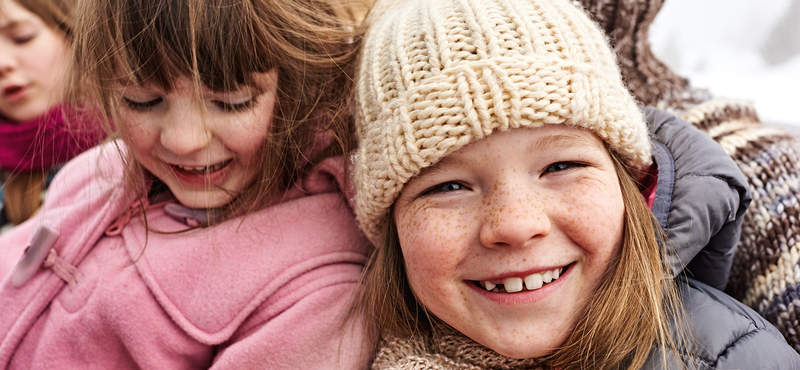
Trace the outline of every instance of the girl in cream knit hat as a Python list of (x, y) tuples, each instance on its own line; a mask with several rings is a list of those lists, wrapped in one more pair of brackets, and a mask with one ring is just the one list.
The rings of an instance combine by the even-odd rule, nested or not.
[[(578, 8), (565, 0), (386, 0), (373, 9), (357, 76), (356, 111), (359, 146), (354, 155), (355, 209), (360, 226), (378, 249), (366, 272), (355, 309), (366, 315), (368, 332), (379, 338), (372, 369), (526, 369), (539, 367), (564, 369), (721, 368), (800, 368), (800, 359), (765, 321), (719, 291), (688, 278), (674, 279), (662, 261), (664, 240), (646, 200), (659, 201), (650, 180), (653, 149), (644, 116), (624, 86), (612, 52), (599, 28)], [(693, 329), (699, 321), (703, 331)]]

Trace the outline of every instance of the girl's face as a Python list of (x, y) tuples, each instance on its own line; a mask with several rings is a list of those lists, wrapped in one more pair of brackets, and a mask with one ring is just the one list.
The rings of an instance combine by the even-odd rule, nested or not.
[(238, 193), (249, 185), (262, 170), (262, 153), (271, 122), (277, 86), (277, 71), (256, 74), (257, 86), (242, 86), (237, 90), (229, 92), (217, 92), (202, 88), (202, 96), (198, 100), (195, 85), (187, 78), (179, 78), (170, 92), (166, 93), (159, 88), (144, 86), (120, 88), (119, 127), (123, 137), (143, 166), (166, 184), (180, 203), (191, 208), (215, 208), (228, 204)]
[(537, 358), (548, 354), (564, 342), (574, 327), (585, 305), (621, 248), (624, 210), (621, 191), (611, 158), (602, 141), (590, 132), (564, 125), (553, 125), (534, 129), (524, 128), (493, 134), (451, 154), (434, 166), (425, 170), (406, 185), (394, 206), (394, 215), (409, 283), (416, 297), (431, 313), (482, 345), (512, 358)]
[(0, 114), (13, 121), (21, 122), (36, 118), (64, 100), (63, 87), (65, 76), (64, 65), (66, 61), (67, 42), (62, 33), (47, 26), (40, 18), (12, 0), (0, 0)]

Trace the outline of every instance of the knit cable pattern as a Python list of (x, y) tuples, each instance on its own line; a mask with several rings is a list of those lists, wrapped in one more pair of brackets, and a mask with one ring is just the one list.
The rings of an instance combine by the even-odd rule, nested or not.
[(387, 212), (405, 184), (423, 169), (433, 165), (449, 154), (493, 132), (523, 127), (539, 127), (546, 124), (568, 124), (590, 130), (598, 136), (632, 168), (640, 168), (650, 163), (650, 145), (643, 116), (624, 85), (613, 53), (599, 28), (583, 11), (566, 0), (514, 2), (503, 0), (407, 0), (397, 5), (386, 1), (376, 4), (376, 17), (366, 38), (358, 75), (356, 124), (360, 145), (353, 159), (356, 189), (355, 208), (361, 227), (374, 243), (386, 221)]

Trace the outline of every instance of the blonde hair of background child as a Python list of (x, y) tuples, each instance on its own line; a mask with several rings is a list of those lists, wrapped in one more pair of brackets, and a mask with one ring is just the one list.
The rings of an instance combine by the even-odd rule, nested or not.
[[(11, 223), (18, 224), (32, 216), (39, 208), (42, 202), (40, 198), (47, 176), (47, 172), (36, 171), (28, 173), (12, 173), (3, 183), (4, 192), (3, 201), (6, 215)], [(68, 43), (73, 39), (73, 19), (72, 14), (75, 4), (75, 0), (9, 0), (17, 3), (38, 17), (49, 27), (62, 33)], [(4, 11), (0, 7), (0, 12)]]
[[(348, 88), (359, 39), (355, 38), (353, 9), (360, 9), (357, 0), (341, 3), (313, 0), (269, 0), (103, 1), (82, 1), (78, 8), (74, 61), (75, 95), (99, 103), (105, 121), (117, 122), (116, 107), (120, 104), (116, 86), (151, 84), (169, 92), (177, 78), (184, 77), (194, 81), (198, 97), (202, 86), (217, 91), (231, 91), (242, 85), (251, 85), (253, 74), (278, 69), (278, 83), (276, 103), (264, 150), (262, 170), (250, 186), (242, 190), (224, 210), (221, 219), (262, 208), (301, 176), (308, 164), (325, 157), (346, 153), (352, 141), (352, 122), (347, 110)], [(313, 145), (318, 132), (331, 131), (334, 142), (320, 158), (306, 158), (303, 150)], [(128, 158), (126, 173), (134, 189), (139, 189), (143, 168)]]

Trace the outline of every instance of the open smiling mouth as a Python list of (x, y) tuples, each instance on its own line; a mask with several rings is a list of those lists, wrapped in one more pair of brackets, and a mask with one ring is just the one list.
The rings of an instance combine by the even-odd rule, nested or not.
[(211, 166), (195, 167), (188, 167), (176, 165), (172, 165), (174, 169), (185, 172), (198, 175), (204, 175), (212, 173), (220, 170), (232, 163), (233, 159), (229, 159), (227, 160)]
[(23, 89), (21, 86), (13, 86), (5, 89), (4, 92), (5, 95), (11, 95), (20, 91)]
[(536, 273), (521, 277), (512, 277), (504, 279), (501, 281), (470, 281), (475, 285), (487, 291), (495, 293), (516, 293), (525, 290), (530, 291), (539, 289), (555, 281), (561, 276), (565, 274), (572, 264), (560, 268), (556, 268), (542, 273)]

